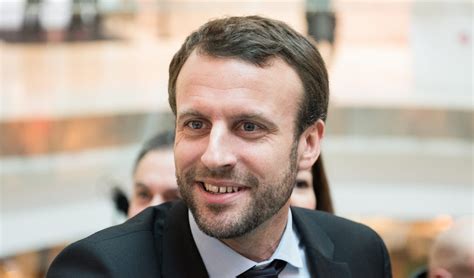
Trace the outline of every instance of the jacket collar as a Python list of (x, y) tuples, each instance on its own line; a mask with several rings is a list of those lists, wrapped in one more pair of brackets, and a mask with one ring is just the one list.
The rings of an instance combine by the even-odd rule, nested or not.
[(177, 201), (171, 208), (166, 218), (163, 229), (163, 233), (161, 242), (162, 246), (156, 250), (160, 251), (160, 250), (165, 252), (159, 255), (162, 259), (162, 271), (163, 277), (168, 277), (177, 278), (194, 277), (198, 278), (203, 277), (208, 277), (206, 269), (193, 239), (188, 220), (188, 209), (183, 201)]
[(299, 208), (292, 207), (293, 220), (304, 245), (310, 272), (317, 277), (336, 277), (340, 278), (351, 277), (350, 271), (348, 265), (345, 263), (333, 261), (334, 249), (334, 244), (326, 233), (318, 224), (314, 217), (314, 211), (311, 211)]

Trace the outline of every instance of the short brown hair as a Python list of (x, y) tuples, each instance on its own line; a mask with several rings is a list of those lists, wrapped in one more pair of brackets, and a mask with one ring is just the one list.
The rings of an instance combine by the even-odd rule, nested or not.
[(179, 50), (174, 56), (169, 67), (169, 83), (168, 87), (169, 101), (172, 111), (176, 116), (176, 83), (180, 70), (190, 55), (195, 49), (203, 54), (215, 57), (237, 58), (261, 67), (265, 67), (271, 58), (281, 58), (296, 71), (303, 84), (304, 90), (304, 95), (301, 101), (296, 121), (296, 135), (300, 135), (305, 129), (319, 119), (325, 120), (327, 116), (329, 93), (328, 75), (324, 62), (316, 48), (310, 41), (283, 22), (258, 16), (248, 16), (244, 17), (228, 17), (210, 21), (188, 36)]

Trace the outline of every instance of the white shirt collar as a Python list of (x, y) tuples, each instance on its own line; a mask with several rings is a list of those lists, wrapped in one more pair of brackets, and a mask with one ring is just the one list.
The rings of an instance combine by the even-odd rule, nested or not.
[(280, 242), (276, 250), (269, 260), (258, 263), (251, 260), (239, 254), (229, 247), (217, 239), (209, 236), (204, 233), (199, 229), (191, 212), (189, 210), (188, 214), (192, 235), (202, 258), (209, 275), (211, 278), (218, 277), (231, 277), (233, 278), (256, 265), (263, 265), (267, 264), (275, 259), (280, 259), (285, 261), (289, 264), (298, 269), (304, 267), (299, 248), (299, 239), (293, 227), (291, 210), (289, 210), (287, 224)]

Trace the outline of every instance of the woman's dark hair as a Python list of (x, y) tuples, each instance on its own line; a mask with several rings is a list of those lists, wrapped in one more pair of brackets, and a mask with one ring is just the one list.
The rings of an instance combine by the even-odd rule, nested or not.
[(329, 184), (324, 167), (322, 156), (321, 154), (318, 159), (311, 169), (313, 181), (313, 189), (316, 199), (316, 210), (327, 211), (325, 212), (334, 213), (334, 209), (332, 201), (330, 189)]

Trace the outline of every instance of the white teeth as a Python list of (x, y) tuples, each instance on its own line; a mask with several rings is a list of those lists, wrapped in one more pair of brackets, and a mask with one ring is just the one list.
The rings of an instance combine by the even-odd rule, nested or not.
[(213, 185), (209, 185), (209, 191), (216, 193), (220, 192), (219, 191), (219, 188), (218, 187)]
[(214, 193), (227, 193), (238, 192), (240, 188), (236, 187), (220, 187), (210, 184), (203, 183), (206, 191)]

